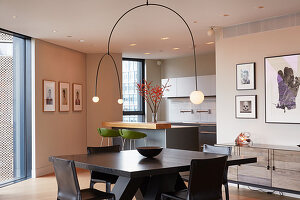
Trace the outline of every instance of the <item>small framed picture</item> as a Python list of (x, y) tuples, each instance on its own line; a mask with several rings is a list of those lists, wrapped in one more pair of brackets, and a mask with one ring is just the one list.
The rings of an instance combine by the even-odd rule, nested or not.
[(236, 64), (236, 89), (239, 90), (252, 90), (256, 89), (255, 71), (255, 63), (254, 62), (250, 63)]
[(73, 83), (73, 111), (81, 111), (83, 110), (83, 106), (82, 91), (82, 84), (79, 84)]
[(70, 100), (69, 96), (70, 92), (70, 87), (69, 83), (65, 82), (59, 82), (59, 111), (62, 112), (68, 112), (70, 109)]
[(43, 112), (55, 112), (56, 108), (55, 106), (56, 104), (55, 100), (56, 98), (56, 83), (55, 81), (47, 80), (43, 80)]
[(236, 118), (247, 119), (256, 119), (257, 117), (257, 95), (237, 95), (235, 100), (235, 104)]

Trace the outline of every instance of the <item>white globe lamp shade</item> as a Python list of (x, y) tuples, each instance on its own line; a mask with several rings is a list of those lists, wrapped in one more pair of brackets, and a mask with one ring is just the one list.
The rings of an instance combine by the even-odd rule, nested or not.
[(93, 103), (94, 102), (95, 103), (99, 102), (99, 97), (95, 96), (92, 98)]
[(123, 99), (118, 99), (118, 104), (123, 104)]
[(212, 36), (214, 35), (214, 29), (212, 28), (210, 28), (207, 33), (207, 35), (211, 37)]
[(197, 90), (198, 91), (193, 91), (190, 95), (190, 101), (194, 104), (201, 104), (204, 100), (204, 95), (201, 91)]

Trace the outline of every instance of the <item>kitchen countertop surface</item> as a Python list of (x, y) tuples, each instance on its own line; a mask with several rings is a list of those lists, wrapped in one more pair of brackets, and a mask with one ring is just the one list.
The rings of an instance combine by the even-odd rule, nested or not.
[(117, 121), (115, 122), (104, 122), (102, 123), (103, 127), (120, 128), (126, 128), (145, 129), (154, 129), (154, 130), (158, 129), (183, 128), (194, 128), (198, 126), (175, 125), (170, 124), (172, 123), (166, 122), (159, 122), (155, 123), (149, 122), (127, 122)]

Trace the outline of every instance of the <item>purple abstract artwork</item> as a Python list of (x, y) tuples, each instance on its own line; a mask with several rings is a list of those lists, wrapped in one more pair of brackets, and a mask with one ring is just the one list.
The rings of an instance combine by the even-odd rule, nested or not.
[(300, 81), (299, 77), (294, 77), (294, 72), (292, 68), (286, 67), (285, 66), (284, 71), (280, 70), (278, 71), (277, 82), (278, 84), (279, 100), (275, 108), (282, 109), (286, 112), (286, 110), (296, 109), (296, 98), (298, 93), (300, 82)]

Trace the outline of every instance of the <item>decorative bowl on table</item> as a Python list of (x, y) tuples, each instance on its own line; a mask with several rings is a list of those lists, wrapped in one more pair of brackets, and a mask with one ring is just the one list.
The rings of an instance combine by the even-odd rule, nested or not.
[(152, 158), (160, 154), (163, 148), (162, 147), (148, 146), (146, 147), (138, 147), (136, 148), (139, 153), (144, 156), (148, 158)]

